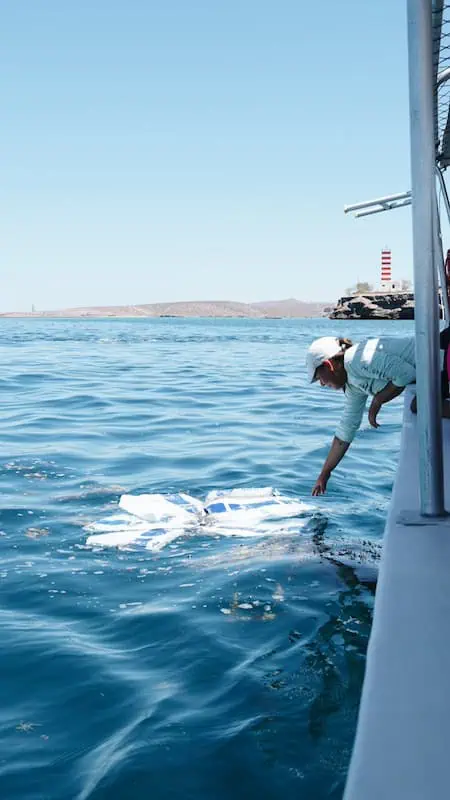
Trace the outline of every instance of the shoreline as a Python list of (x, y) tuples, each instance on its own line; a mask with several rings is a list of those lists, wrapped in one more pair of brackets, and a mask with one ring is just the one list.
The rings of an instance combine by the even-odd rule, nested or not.
[(328, 316), (333, 304), (321, 302), (305, 302), (294, 299), (287, 300), (247, 303), (228, 301), (209, 301), (162, 303), (137, 305), (74, 307), (47, 311), (26, 311), (0, 312), (0, 318), (45, 319), (131, 319), (173, 318), (248, 319), (320, 318)]

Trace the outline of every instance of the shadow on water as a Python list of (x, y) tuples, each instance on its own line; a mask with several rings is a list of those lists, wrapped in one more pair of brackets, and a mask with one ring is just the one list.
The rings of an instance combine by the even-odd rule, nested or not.
[[(346, 558), (346, 563), (338, 557), (331, 542), (325, 541), (326, 520), (324, 520), (313, 537), (314, 546), (318, 554), (335, 568), (336, 577), (341, 586), (335, 598), (338, 613), (334, 613), (319, 627), (314, 640), (306, 645), (306, 665), (319, 677), (320, 687), (309, 709), (309, 732), (313, 740), (326, 735), (327, 721), (331, 715), (339, 712), (346, 698), (357, 698), (360, 694), (364, 675), (366, 648), (372, 620), (372, 606), (367, 604), (367, 596), (375, 596), (377, 576), (374, 566), (364, 568), (367, 575), (358, 574), (358, 568), (348, 561), (356, 559), (355, 543), (339, 550), (342, 558)], [(359, 544), (359, 556), (376, 555), (377, 549), (367, 541)]]
[(274, 712), (258, 723), (255, 730), (261, 747), (275, 774), (285, 765), (284, 797), (341, 798), (350, 756), (364, 674), (366, 650), (372, 621), (373, 602), (376, 588), (379, 548), (371, 542), (349, 543), (338, 546), (325, 536), (328, 519), (315, 517), (314, 521), (313, 548), (323, 565), (322, 581), (338, 584), (336, 590), (325, 604), (327, 613), (318, 615), (321, 620), (308, 637), (301, 628), (289, 631), (290, 650), (285, 650), (283, 659), (277, 652), (277, 666), (266, 673), (265, 678), (269, 687), (277, 696)]

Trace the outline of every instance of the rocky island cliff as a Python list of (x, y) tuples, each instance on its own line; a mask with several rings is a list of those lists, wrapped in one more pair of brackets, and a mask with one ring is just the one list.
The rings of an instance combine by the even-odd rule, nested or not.
[(399, 291), (390, 293), (384, 292), (349, 295), (341, 297), (329, 316), (333, 319), (339, 319), (410, 320), (414, 319), (414, 293)]

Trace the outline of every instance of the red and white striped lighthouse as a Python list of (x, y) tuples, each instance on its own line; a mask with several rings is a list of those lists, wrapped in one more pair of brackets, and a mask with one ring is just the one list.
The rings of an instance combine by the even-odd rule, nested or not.
[(391, 282), (392, 278), (391, 269), (391, 253), (390, 249), (384, 248), (381, 252), (381, 285), (382, 289), (389, 289)]

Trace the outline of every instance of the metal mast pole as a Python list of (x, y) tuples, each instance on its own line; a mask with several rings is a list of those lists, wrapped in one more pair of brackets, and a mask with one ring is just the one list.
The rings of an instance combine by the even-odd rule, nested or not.
[(432, 31), (432, 0), (408, 0), (408, 40), (412, 198), (416, 349), (419, 451), (420, 461), (420, 511), (423, 516), (440, 516), (444, 514), (444, 506), (439, 343), (439, 320), (438, 297), (435, 264), (435, 154), (433, 100)]

